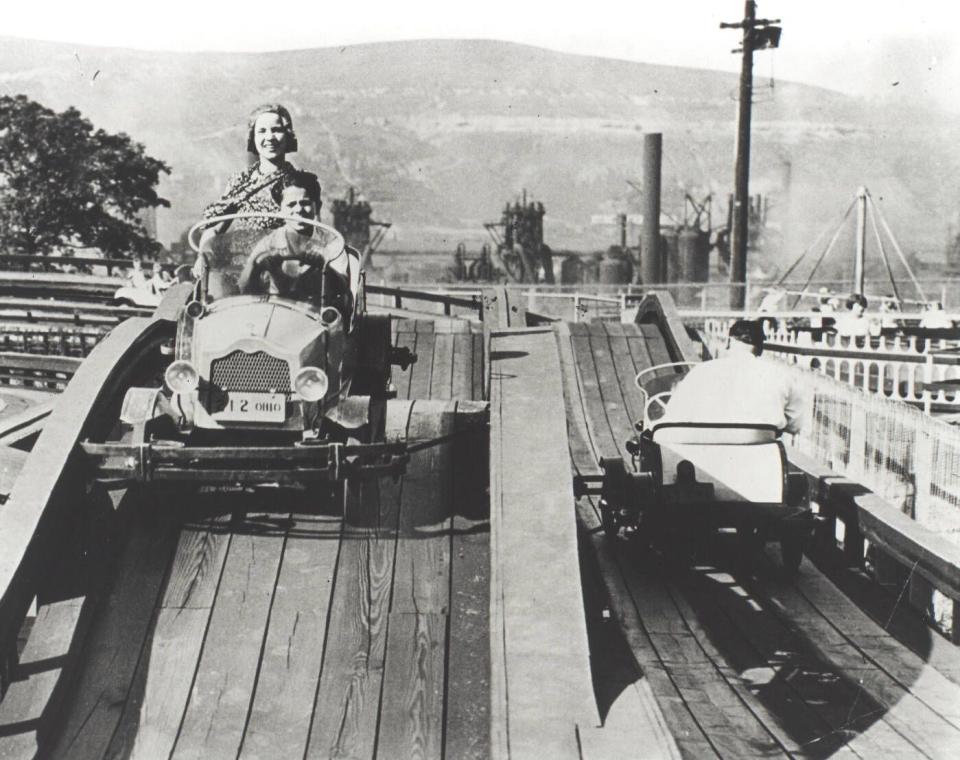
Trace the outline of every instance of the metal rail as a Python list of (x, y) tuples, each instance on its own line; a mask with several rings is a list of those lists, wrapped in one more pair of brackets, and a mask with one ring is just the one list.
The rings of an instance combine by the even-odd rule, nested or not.
[(443, 304), (443, 315), (452, 316), (452, 308), (456, 306), (472, 310), (479, 315), (482, 310), (482, 304), (479, 294), (474, 294), (469, 297), (459, 296), (438, 292), (419, 291), (409, 289), (367, 284), (366, 289), (367, 294), (388, 296), (393, 298), (394, 307), (398, 309), (404, 308), (404, 301), (417, 301)]

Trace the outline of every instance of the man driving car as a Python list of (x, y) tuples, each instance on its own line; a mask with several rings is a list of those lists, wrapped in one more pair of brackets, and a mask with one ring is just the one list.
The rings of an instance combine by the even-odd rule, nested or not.
[(793, 434), (800, 433), (809, 403), (797, 379), (786, 366), (760, 358), (764, 340), (762, 324), (738, 319), (729, 329), (727, 351), (718, 358), (703, 362), (689, 371), (673, 391), (663, 417), (657, 422), (669, 424), (693, 424), (697, 423), (726, 425), (767, 426)]
[[(239, 279), (240, 292), (246, 294), (273, 294), (295, 299), (312, 301), (322, 306), (334, 306), (345, 318), (352, 307), (350, 290), (345, 275), (326, 265), (322, 247), (316, 239), (314, 225), (289, 219), (284, 226), (269, 233), (256, 244), (248, 258)], [(284, 184), (280, 200), (281, 214), (315, 221), (320, 209), (320, 186), (315, 174), (296, 171)]]

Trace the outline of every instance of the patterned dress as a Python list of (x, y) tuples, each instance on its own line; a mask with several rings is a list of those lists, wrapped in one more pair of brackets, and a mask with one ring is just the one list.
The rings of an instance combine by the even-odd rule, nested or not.
[[(259, 162), (231, 178), (220, 200), (210, 204), (202, 213), (205, 219), (221, 215), (235, 213), (253, 213), (257, 212), (280, 213), (281, 210), (271, 191), (285, 179), (297, 171), (289, 162), (284, 161), (278, 169), (266, 174), (261, 172)], [(232, 229), (264, 230), (277, 228), (283, 225), (283, 221), (279, 219), (259, 218), (235, 219), (231, 224)]]

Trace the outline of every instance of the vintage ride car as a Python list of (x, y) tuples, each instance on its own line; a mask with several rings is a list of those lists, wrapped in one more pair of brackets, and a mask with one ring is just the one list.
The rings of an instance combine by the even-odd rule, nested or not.
[[(390, 361), (407, 362), (413, 358), (392, 350), (389, 317), (366, 313), (360, 258), (336, 230), (311, 219), (291, 218), (276, 214), (234, 214), (205, 220), (191, 228), (188, 240), (198, 255), (197, 282), (170, 288), (159, 310), (176, 313), (176, 338), (167, 349), (170, 361), (157, 385), (128, 388), (119, 416), (125, 442), (85, 443), (83, 447), (96, 464), (101, 478), (175, 479), (192, 478), (228, 482), (297, 481), (319, 477), (339, 479), (349, 466), (402, 467), (402, 446), (367, 440), (371, 434), (371, 403), (389, 396)], [(235, 223), (248, 218), (275, 218), (295, 222), (301, 232), (286, 238), (283, 230), (253, 229)], [(198, 238), (203, 229), (228, 222), (235, 228), (207, 239), (202, 251)], [(259, 285), (240, 292), (245, 266)], [(273, 275), (264, 278), (266, 260), (272, 261)], [(281, 277), (289, 286), (281, 293), (275, 284)]]
[(639, 373), (636, 380), (644, 401), (644, 418), (637, 423), (638, 434), (625, 446), (631, 455), (629, 466), (624, 458), (604, 458), (601, 463), (604, 472), (600, 504), (603, 524), (607, 536), (616, 537), (623, 531), (644, 545), (672, 539), (690, 539), (701, 550), (719, 528), (734, 528), (740, 540), (743, 560), (751, 562), (769, 539), (779, 539), (783, 567), (789, 572), (797, 571), (814, 525), (804, 474), (790, 472), (780, 431), (768, 425), (691, 422), (670, 422), (663, 419), (673, 389), (691, 364), (685, 361), (654, 366)]

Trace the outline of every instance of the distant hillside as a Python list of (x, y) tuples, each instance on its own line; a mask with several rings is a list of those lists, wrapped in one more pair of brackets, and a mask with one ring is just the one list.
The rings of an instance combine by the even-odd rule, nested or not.
[[(246, 113), (261, 102), (280, 101), (292, 110), (301, 148), (292, 161), (319, 173), (327, 200), (356, 184), (374, 203), (376, 217), (395, 222), (387, 247), (449, 249), (462, 239), (474, 248), (484, 236), (482, 222), (497, 220), (501, 206), (525, 188), (548, 207), (547, 236), (553, 247), (600, 248), (614, 241), (613, 229), (589, 224), (594, 216), (640, 210), (639, 196), (626, 183), (641, 176), (643, 131), (664, 132), (664, 208), (675, 215), (682, 213), (682, 187), (715, 192), (724, 202), (732, 181), (735, 75), (571, 55), (513, 44), (484, 41), (419, 41), (260, 54), (183, 54), (79, 47), (4, 38), (0, 51), (0, 93), (24, 93), (57, 110), (73, 104), (100, 127), (126, 131), (174, 168), (162, 191), (174, 205), (159, 218), (161, 240), (176, 239), (209, 200), (217, 196), (228, 175), (245, 165), (244, 138)], [(770, 195), (773, 218), (787, 234), (787, 253), (801, 250), (817, 228), (840, 215), (860, 183), (867, 185), (883, 207), (906, 248), (939, 256), (960, 195), (960, 155), (951, 140), (959, 123), (939, 114), (892, 112), (832, 91), (785, 82), (768, 83), (758, 77), (751, 188)]]

